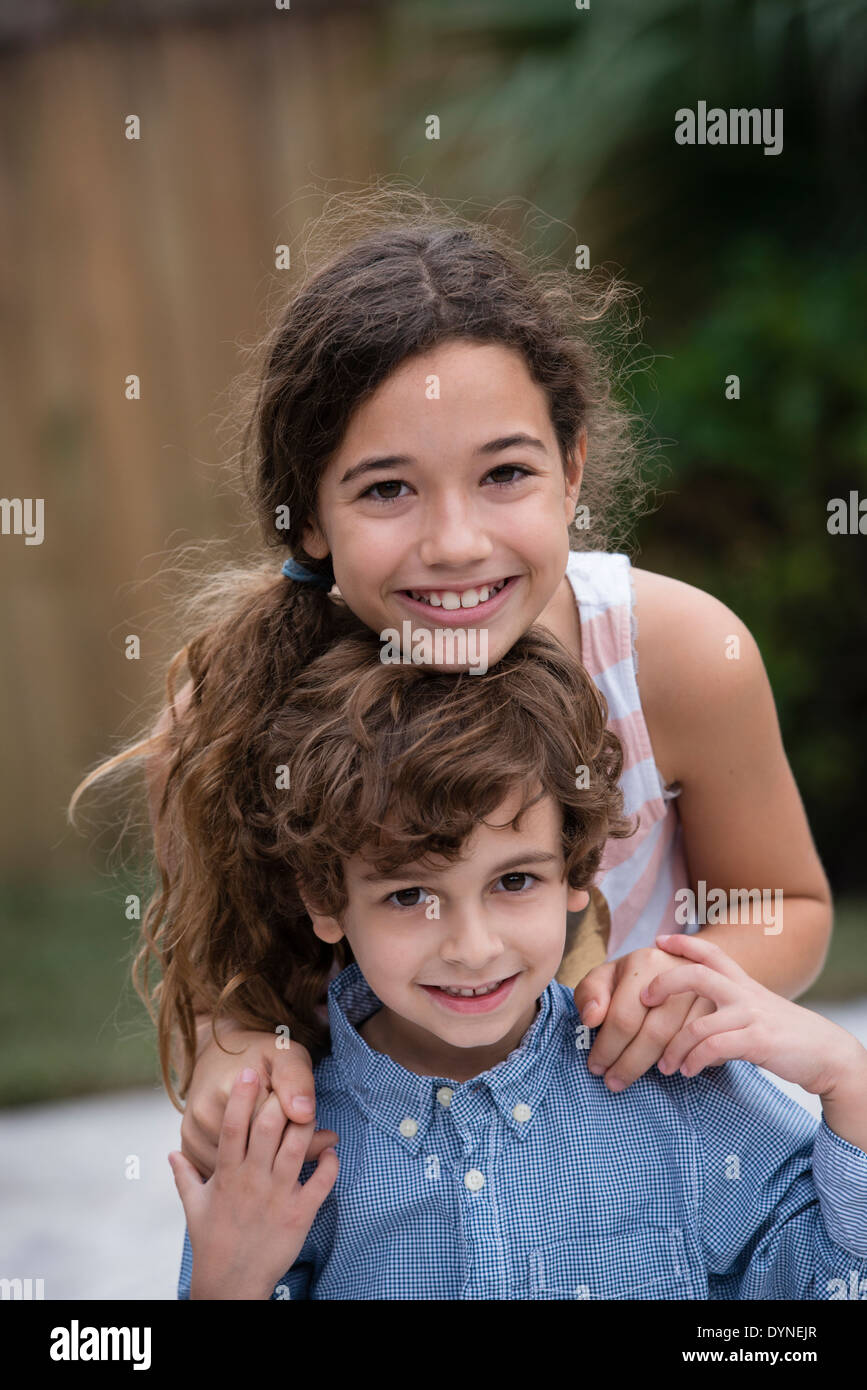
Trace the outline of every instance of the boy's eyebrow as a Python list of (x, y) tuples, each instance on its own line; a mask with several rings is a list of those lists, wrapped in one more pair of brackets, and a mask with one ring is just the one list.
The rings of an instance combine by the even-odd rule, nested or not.
[[(495, 867), (490, 871), (492, 875), (500, 876), (520, 866), (531, 864), (558, 863), (558, 856), (547, 851), (531, 851), (513, 856), (507, 861)], [(383, 874), (374, 872), (362, 875), (362, 881), (381, 883), (404, 880), (416, 874), (428, 875), (432, 872), (410, 863), (406, 868), (394, 874)]]
[[(409, 466), (417, 462), (412, 456), (401, 454), (382, 456), (371, 456), (363, 459), (348, 469), (337, 485), (342, 486), (369, 472), (382, 468), (392, 468), (400, 466)], [(519, 445), (540, 450), (547, 453), (544, 443), (532, 436), (520, 432), (488, 441), (474, 451), (474, 455), (489, 455)]]

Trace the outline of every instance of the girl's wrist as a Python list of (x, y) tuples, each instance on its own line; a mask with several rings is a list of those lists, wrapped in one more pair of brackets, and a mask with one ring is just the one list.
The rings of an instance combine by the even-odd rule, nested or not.
[(827, 1103), (834, 1106), (852, 1103), (867, 1107), (867, 1049), (856, 1039), (847, 1033), (848, 1044), (839, 1063), (833, 1070), (833, 1081), (819, 1093), (824, 1107)]

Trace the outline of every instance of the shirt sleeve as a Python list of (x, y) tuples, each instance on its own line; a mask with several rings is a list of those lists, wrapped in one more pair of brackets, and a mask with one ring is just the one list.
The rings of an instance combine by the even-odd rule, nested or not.
[(754, 1065), (735, 1060), (692, 1078), (684, 1095), (699, 1141), (698, 1213), (711, 1299), (828, 1299), (860, 1297), (859, 1289), (867, 1290), (867, 1154), (832, 1131), (823, 1118), (820, 1122), (784, 1093)]
[(178, 1283), (177, 1300), (189, 1300), (192, 1270), (192, 1250), (188, 1230), (185, 1226), (184, 1239)]
[[(270, 1297), (271, 1301), (294, 1300), (308, 1299), (313, 1265), (311, 1259), (306, 1258), (307, 1243), (298, 1259), (277, 1284)], [(178, 1300), (190, 1300), (190, 1295), (193, 1257), (188, 1228), (185, 1228), (177, 1295)]]

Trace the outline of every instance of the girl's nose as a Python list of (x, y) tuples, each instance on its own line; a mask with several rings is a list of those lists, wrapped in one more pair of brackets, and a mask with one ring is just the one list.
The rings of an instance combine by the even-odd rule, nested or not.
[(465, 498), (444, 498), (440, 504), (426, 508), (419, 548), (419, 554), (423, 564), (431, 567), (442, 564), (465, 566), (482, 561), (491, 554), (493, 548), (476, 510)]

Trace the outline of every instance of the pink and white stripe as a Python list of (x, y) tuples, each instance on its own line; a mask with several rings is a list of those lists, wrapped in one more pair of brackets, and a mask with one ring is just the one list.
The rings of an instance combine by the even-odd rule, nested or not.
[(656, 766), (638, 691), (633, 588), (628, 555), (615, 553), (571, 551), (566, 570), (580, 610), (583, 665), (609, 703), (609, 726), (623, 742), (624, 767), (621, 779), (626, 813), (639, 818), (638, 830), (631, 838), (607, 843), (595, 882), (609, 906), (612, 921), (607, 958), (612, 959), (644, 946), (652, 946), (657, 933), (685, 930), (674, 919), (675, 893), (689, 884), (676, 799), (680, 790), (667, 789)]

